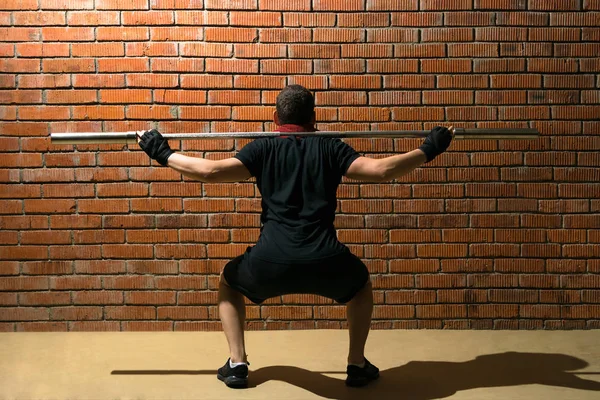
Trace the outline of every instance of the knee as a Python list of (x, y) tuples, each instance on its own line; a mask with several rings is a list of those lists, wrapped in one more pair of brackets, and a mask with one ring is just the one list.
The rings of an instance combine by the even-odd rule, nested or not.
[(229, 285), (226, 280), (224, 276), (223, 271), (222, 271), (220, 275), (220, 285), (224, 285), (229, 287)]
[(368, 291), (372, 291), (373, 287), (370, 278), (366, 281), (366, 282), (362, 289), (360, 290)]

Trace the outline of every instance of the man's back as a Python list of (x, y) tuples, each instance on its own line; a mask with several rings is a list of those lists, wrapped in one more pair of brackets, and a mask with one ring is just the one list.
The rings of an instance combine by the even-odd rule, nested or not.
[(335, 216), (337, 188), (343, 175), (349, 166), (359, 155), (355, 150), (338, 139), (334, 139), (319, 137), (303, 138), (288, 136), (281, 138), (258, 139), (245, 146), (236, 156), (257, 180), (257, 184), (262, 196), (262, 210), (261, 221), (263, 225), (260, 238), (256, 246), (252, 251), (253, 256), (267, 260), (287, 262), (317, 260), (338, 254), (346, 249), (337, 240), (333, 223)]

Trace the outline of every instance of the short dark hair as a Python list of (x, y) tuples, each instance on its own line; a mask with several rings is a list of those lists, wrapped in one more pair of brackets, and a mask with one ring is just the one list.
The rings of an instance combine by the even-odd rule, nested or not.
[(276, 109), (280, 124), (291, 124), (302, 125), (310, 123), (314, 115), (315, 100), (311, 92), (302, 86), (300, 85), (289, 85), (278, 94), (276, 102)]

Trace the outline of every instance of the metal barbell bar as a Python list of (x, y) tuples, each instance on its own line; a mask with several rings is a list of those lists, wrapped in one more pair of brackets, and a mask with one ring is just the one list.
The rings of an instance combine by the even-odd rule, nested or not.
[[(96, 132), (74, 133), (54, 133), (50, 135), (51, 143), (56, 145), (67, 144), (135, 144), (137, 140), (135, 131), (127, 132)], [(538, 129), (522, 128), (505, 128), (475, 129), (455, 128), (455, 139), (518, 140), (537, 139), (539, 135)], [(353, 131), (341, 132), (331, 131), (301, 132), (293, 133), (294, 136), (311, 137), (358, 138), (423, 138), (430, 134), (430, 130), (406, 130), (402, 131)], [(186, 133), (162, 134), (166, 139), (173, 140), (227, 139), (250, 139), (285, 136), (292, 133), (269, 132), (212, 132), (208, 133)]]

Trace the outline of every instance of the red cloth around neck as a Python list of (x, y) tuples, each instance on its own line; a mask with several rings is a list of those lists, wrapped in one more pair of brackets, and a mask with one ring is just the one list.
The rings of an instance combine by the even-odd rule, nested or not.
[[(314, 126), (315, 125), (309, 124), (302, 125), (290, 124), (285, 124), (277, 127), (276, 132), (288, 133), (295, 132), (315, 132), (316, 130)], [(288, 137), (286, 136), (280, 136), (283, 137)]]

